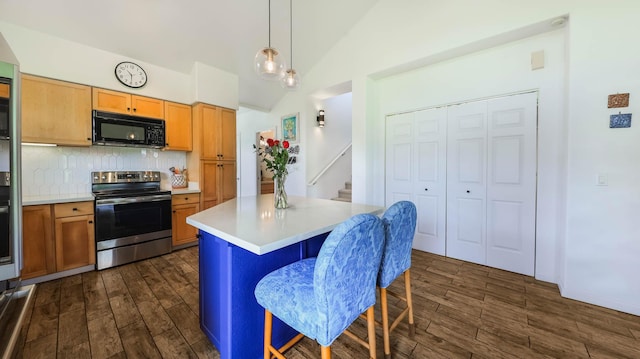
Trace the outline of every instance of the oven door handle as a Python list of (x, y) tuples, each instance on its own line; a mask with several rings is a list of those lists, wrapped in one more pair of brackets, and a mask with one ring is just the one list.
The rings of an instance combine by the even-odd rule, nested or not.
[(96, 200), (96, 206), (104, 205), (108, 205), (115, 204), (113, 205), (133, 203), (152, 202), (171, 200), (171, 195), (153, 195), (149, 196), (129, 197), (124, 198), (120, 198), (102, 199)]

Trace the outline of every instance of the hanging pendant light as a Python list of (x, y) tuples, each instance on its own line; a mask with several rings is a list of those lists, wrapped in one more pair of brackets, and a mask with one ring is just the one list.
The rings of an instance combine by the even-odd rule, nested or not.
[(282, 73), (283, 75), (280, 81), (281, 86), (286, 89), (293, 90), (297, 89), (300, 85), (300, 79), (298, 74), (293, 68), (292, 59), (293, 55), (292, 40), (292, 0), (290, 0), (290, 53), (291, 59), (290, 63), (291, 67)]
[(270, 34), (271, 36), (270, 21), (271, 7), (270, 5), (271, 1), (269, 0), (269, 46), (258, 51), (254, 60), (254, 68), (257, 74), (265, 79), (276, 80), (281, 77), (286, 66), (277, 49), (271, 47)]

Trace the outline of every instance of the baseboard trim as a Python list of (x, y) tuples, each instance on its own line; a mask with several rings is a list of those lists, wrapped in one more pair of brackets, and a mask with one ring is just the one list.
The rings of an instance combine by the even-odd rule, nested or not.
[(48, 275), (32, 278), (26, 280), (22, 280), (22, 285), (27, 285), (40, 283), (53, 280), (62, 278), (78, 274), (95, 270), (95, 265), (89, 265), (80, 267), (60, 272), (53, 273)]

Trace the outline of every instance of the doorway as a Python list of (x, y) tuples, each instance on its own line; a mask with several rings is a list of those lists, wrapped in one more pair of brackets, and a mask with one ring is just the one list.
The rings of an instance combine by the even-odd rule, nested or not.
[(273, 173), (266, 168), (263, 158), (267, 144), (266, 143), (267, 139), (271, 138), (275, 138), (275, 130), (271, 129), (262, 131), (256, 133), (256, 140), (255, 145), (258, 150), (256, 154), (257, 195), (273, 193), (274, 191)]

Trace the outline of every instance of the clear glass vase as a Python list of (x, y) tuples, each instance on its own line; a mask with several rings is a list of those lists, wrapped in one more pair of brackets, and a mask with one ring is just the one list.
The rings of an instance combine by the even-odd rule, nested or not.
[(274, 205), (276, 209), (283, 209), (288, 207), (288, 202), (287, 195), (285, 190), (286, 174), (281, 176), (274, 176)]

